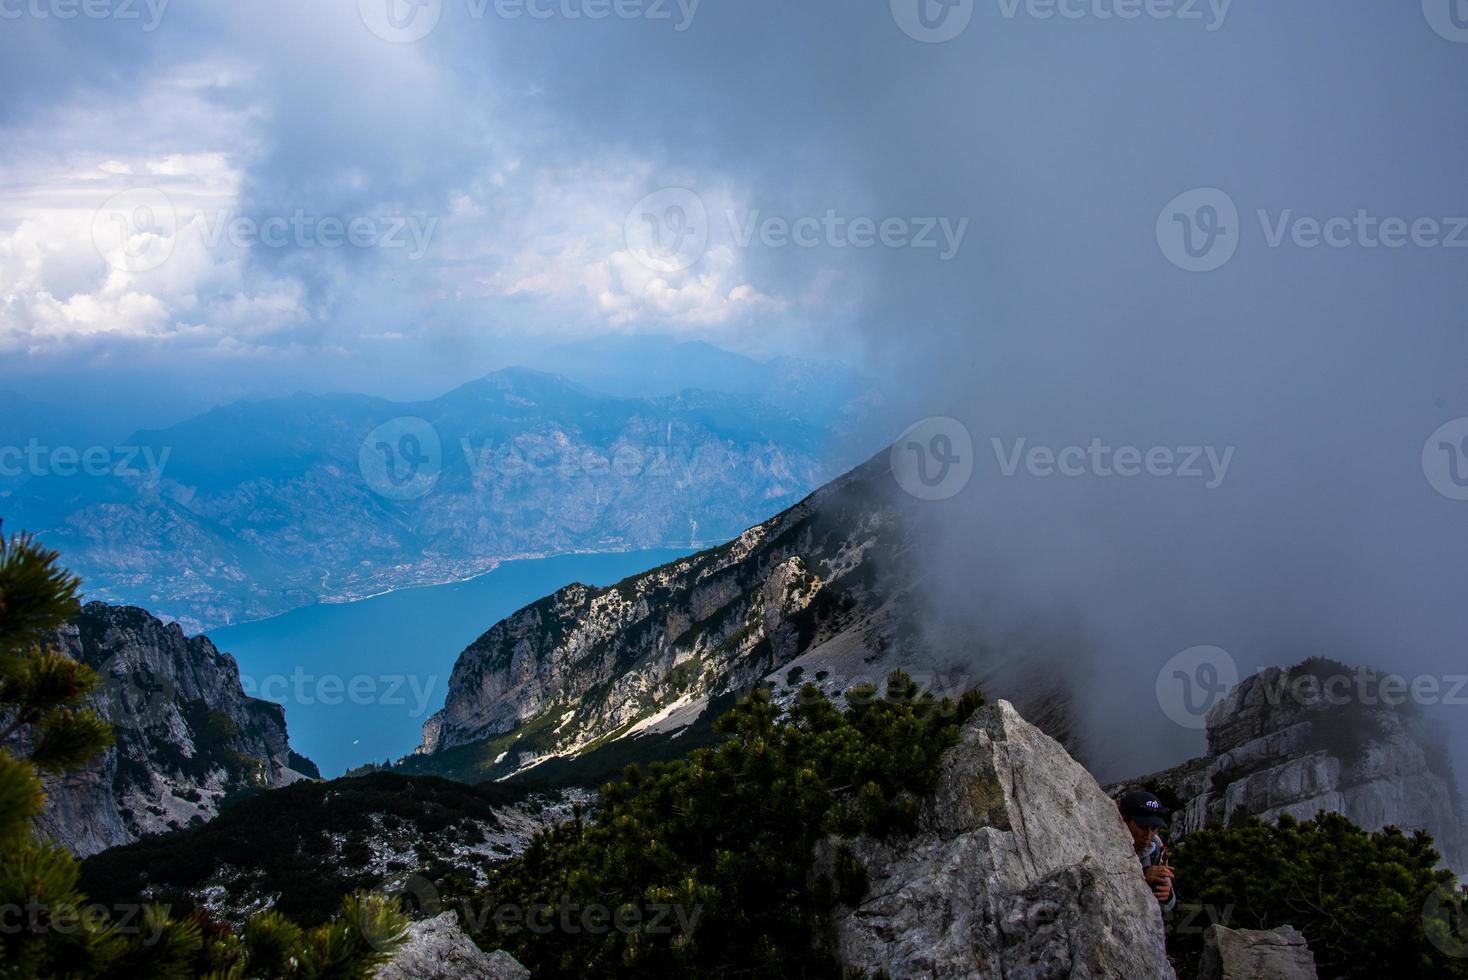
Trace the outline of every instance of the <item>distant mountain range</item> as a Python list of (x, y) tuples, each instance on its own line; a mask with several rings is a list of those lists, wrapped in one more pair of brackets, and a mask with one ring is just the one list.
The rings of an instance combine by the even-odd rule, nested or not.
[[(232, 403), (164, 429), (141, 431), (92, 460), (46, 455), (0, 502), (7, 530), (34, 530), (82, 578), (89, 598), (142, 605), (192, 631), (269, 616), (300, 606), (467, 578), (511, 557), (715, 543), (784, 508), (870, 452), (890, 431), (879, 396), (854, 373), (836, 365), (782, 361), (768, 383), (754, 384), (762, 365), (703, 345), (677, 345), (664, 351), (662, 377), (701, 377), (699, 364), (710, 361), (707, 379), (724, 390), (684, 389), (647, 396), (600, 393), (566, 378), (524, 368), (504, 369), (427, 401), (399, 402), (358, 394), (310, 394)], [(635, 345), (603, 358), (601, 380), (615, 388), (620, 360), (639, 355)], [(564, 354), (576, 373), (591, 377), (596, 356)]]

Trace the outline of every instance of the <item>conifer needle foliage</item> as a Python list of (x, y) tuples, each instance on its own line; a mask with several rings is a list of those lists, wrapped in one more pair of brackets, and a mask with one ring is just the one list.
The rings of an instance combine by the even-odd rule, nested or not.
[(827, 937), (831, 913), (837, 901), (856, 902), (866, 890), (865, 874), (848, 849), (837, 846), (833, 873), (815, 873), (811, 854), (824, 837), (881, 836), (914, 830), (923, 797), (934, 789), (940, 755), (957, 741), (959, 726), (984, 700), (974, 691), (954, 703), (923, 692), (903, 673), (890, 675), (882, 695), (870, 684), (850, 691), (843, 711), (808, 684), (786, 713), (760, 688), (717, 722), (726, 740), (673, 762), (627, 767), (622, 778), (601, 788), (601, 806), (593, 820), (577, 818), (540, 834), (523, 855), (498, 868), (480, 902), (479, 940), (487, 948), (507, 948), (538, 977), (840, 977)]

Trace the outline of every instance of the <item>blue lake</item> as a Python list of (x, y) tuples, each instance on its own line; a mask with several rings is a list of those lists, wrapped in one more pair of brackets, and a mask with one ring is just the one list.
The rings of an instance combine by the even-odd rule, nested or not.
[(313, 605), (265, 620), (209, 631), (211, 640), (238, 659), (245, 693), (284, 704), (292, 748), (316, 761), (324, 776), (340, 775), (348, 767), (402, 757), (418, 745), (424, 719), (443, 705), (451, 670), (459, 652), (503, 617), (573, 581), (602, 586), (691, 553), (688, 549), (662, 549), (609, 554), (567, 555), (505, 562), (492, 571), (465, 582), (401, 590), (349, 603)]

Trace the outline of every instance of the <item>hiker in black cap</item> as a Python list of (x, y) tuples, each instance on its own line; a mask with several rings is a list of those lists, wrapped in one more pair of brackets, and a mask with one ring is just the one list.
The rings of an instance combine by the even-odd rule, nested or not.
[(1173, 870), (1168, 864), (1166, 846), (1158, 835), (1158, 830), (1167, 825), (1167, 812), (1155, 795), (1144, 790), (1133, 790), (1123, 795), (1118, 802), (1123, 822), (1130, 833), (1143, 869), (1143, 876), (1164, 912), (1170, 912), (1176, 907), (1178, 899), (1173, 884)]

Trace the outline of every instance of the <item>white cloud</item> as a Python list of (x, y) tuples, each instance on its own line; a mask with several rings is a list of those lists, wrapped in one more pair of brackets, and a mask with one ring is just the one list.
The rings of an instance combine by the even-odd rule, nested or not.
[(0, 156), (12, 183), (0, 209), (0, 349), (38, 349), (97, 335), (214, 343), (223, 332), (257, 336), (305, 320), (301, 283), (250, 272), (242, 248), (208, 242), (200, 216), (236, 206), (253, 148), (251, 109), (224, 110), (208, 93), (219, 78), (244, 79), (248, 74), (226, 68), (211, 71), (190, 66), (146, 86), (142, 92), (101, 105), (94, 100), (55, 109), (49, 128), (0, 132)]

